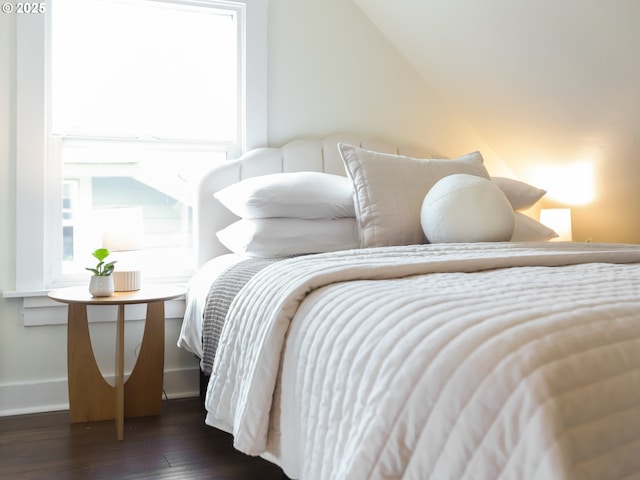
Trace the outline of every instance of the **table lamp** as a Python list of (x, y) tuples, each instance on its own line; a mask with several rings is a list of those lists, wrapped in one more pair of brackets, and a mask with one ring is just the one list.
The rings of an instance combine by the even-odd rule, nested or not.
[(558, 234), (557, 238), (552, 239), (552, 241), (572, 241), (572, 233), (571, 210), (568, 208), (554, 208), (550, 209), (540, 209), (540, 222), (553, 230)]
[(115, 254), (113, 258), (118, 262), (113, 273), (114, 281), (114, 287), (116, 292), (139, 290), (141, 288), (142, 274), (138, 266), (137, 252), (143, 248), (144, 231), (142, 206), (134, 207), (121, 207), (105, 209), (101, 212), (103, 224), (102, 243), (103, 247), (108, 249)]

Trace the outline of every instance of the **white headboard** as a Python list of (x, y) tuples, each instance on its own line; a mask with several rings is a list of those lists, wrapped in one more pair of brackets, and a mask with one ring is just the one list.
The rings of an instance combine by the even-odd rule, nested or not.
[(342, 175), (346, 174), (337, 146), (338, 143), (346, 143), (374, 151), (426, 158), (430, 158), (431, 153), (421, 147), (403, 146), (370, 138), (346, 134), (337, 134), (320, 139), (300, 139), (292, 141), (280, 148), (259, 148), (248, 152), (238, 159), (213, 168), (201, 181), (198, 188), (194, 214), (197, 257), (197, 265), (201, 266), (212, 258), (230, 252), (217, 239), (215, 233), (239, 219), (212, 196), (217, 191), (231, 184), (250, 177), (275, 173), (302, 171), (316, 171)]

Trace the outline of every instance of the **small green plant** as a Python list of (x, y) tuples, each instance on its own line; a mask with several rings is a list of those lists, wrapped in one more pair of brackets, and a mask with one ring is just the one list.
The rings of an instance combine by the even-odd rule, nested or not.
[(105, 259), (110, 255), (110, 251), (105, 248), (100, 248), (91, 253), (99, 262), (95, 268), (91, 268), (87, 267), (86, 270), (93, 272), (94, 275), (99, 276), (108, 276), (112, 274), (116, 260), (105, 264)]

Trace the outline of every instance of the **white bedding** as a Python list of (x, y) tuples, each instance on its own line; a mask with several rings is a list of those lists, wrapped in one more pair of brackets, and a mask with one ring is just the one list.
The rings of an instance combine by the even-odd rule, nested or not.
[(274, 458), (291, 478), (340, 480), (394, 478), (417, 479), (518, 479), (635, 478), (640, 475), (640, 264), (639, 246), (565, 243), (428, 245), (347, 251), (286, 260), (265, 269), (250, 281), (233, 303), (221, 339), (207, 396), (207, 423), (233, 433), (235, 447), (246, 453)]

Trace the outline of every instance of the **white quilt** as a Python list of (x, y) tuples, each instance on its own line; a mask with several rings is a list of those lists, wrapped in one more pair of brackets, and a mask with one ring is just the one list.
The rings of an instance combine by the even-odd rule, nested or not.
[(264, 270), (249, 283), (233, 303), (222, 336), (207, 394), (207, 423), (233, 433), (235, 447), (248, 454), (273, 457), (291, 478), (314, 479), (581, 479), (638, 478), (640, 474), (640, 263), (639, 246), (567, 243), (509, 244), (428, 245), (347, 251), (286, 260)]

